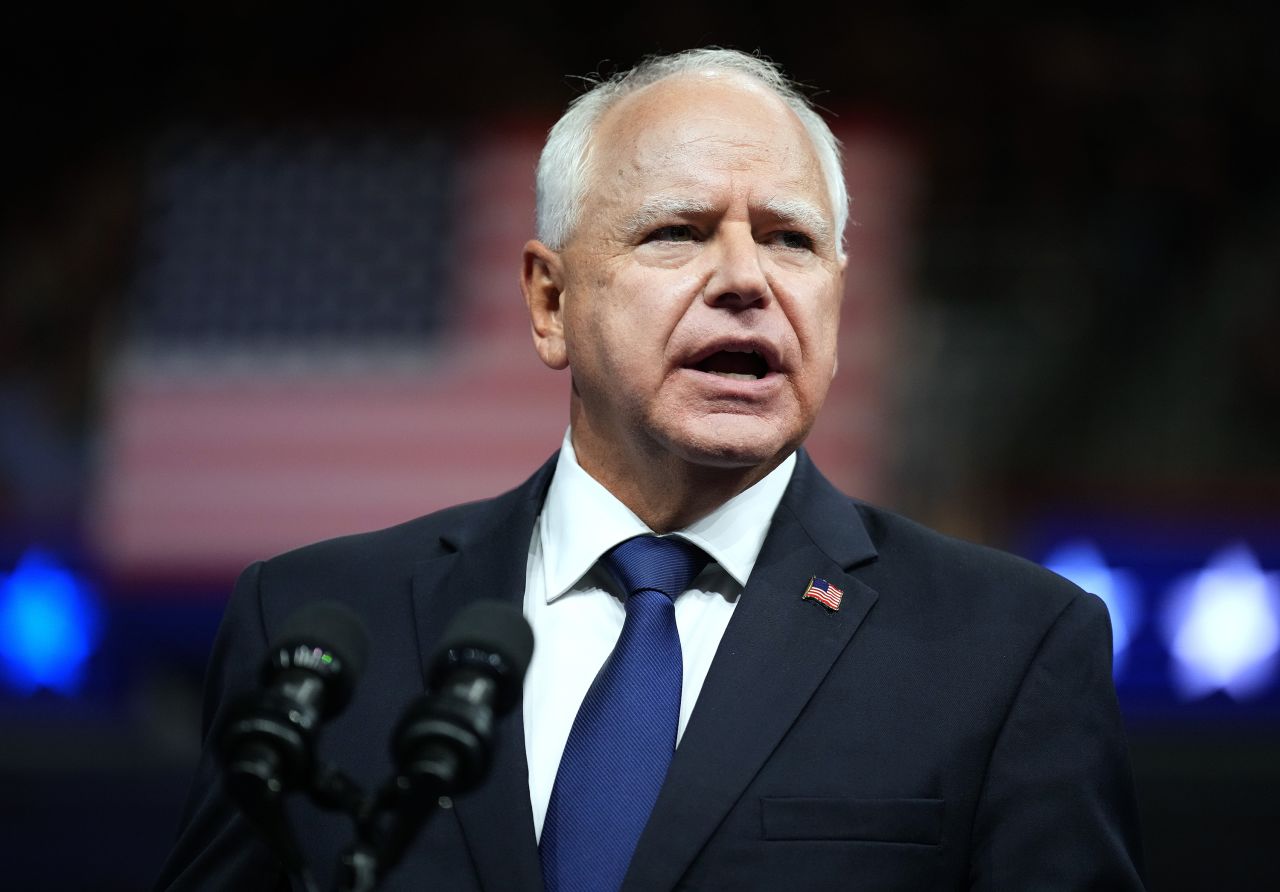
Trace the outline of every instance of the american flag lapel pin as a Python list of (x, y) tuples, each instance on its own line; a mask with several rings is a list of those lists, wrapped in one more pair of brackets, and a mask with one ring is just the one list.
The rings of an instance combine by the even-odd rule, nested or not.
[(843, 595), (843, 591), (825, 580), (815, 576), (811, 578), (802, 599), (812, 599), (819, 602), (832, 612), (839, 609)]

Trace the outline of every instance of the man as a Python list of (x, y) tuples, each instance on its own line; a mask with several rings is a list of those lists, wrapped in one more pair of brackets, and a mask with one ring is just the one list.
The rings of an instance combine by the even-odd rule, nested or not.
[[(832, 135), (771, 64), (734, 52), (708, 49), (652, 60), (581, 97), (551, 132), (538, 170), (539, 240), (526, 244), (521, 277), (538, 354), (549, 367), (571, 371), (570, 428), (560, 453), (517, 491), (383, 531), (319, 544), (250, 567), (233, 596), (212, 658), (206, 728), (236, 693), (249, 688), (266, 643), (294, 609), (317, 598), (342, 598), (364, 617), (376, 646), (352, 706), (325, 731), (322, 752), (371, 788), (389, 773), (386, 744), (393, 720), (422, 686), (423, 662), (451, 614), (474, 597), (520, 598), (538, 641), (521, 714), (505, 722), (489, 782), (432, 818), (386, 889), (630, 889), (1139, 889), (1138, 842), (1127, 760), (1110, 674), (1109, 626), (1102, 602), (1030, 563), (943, 537), (836, 492), (799, 450), (835, 372), (846, 200)], [(214, 760), (205, 755), (184, 829), (160, 886), (172, 888), (277, 888), (283, 872), (218, 790)], [(293, 816), (311, 863), (323, 873), (351, 836), (347, 823), (301, 804)], [(672, 592), (642, 579), (628, 553), (660, 548), (662, 567), (688, 562)], [(632, 672), (632, 647), (658, 657)]]

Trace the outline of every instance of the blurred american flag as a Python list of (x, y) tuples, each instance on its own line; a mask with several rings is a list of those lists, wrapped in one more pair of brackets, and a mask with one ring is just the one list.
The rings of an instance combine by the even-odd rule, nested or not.
[[(448, 505), (495, 494), (521, 481), (557, 447), (567, 421), (568, 377), (543, 368), (533, 351), (518, 285), (520, 249), (533, 230), (533, 174), (543, 126), (503, 123), (463, 133), (321, 132), (198, 132), (172, 137), (154, 153), (144, 248), (133, 292), (134, 316), (102, 386), (104, 423), (91, 516), (91, 534), (106, 567), (118, 580), (223, 580), (254, 559), (317, 539), (392, 524)], [(890, 364), (904, 282), (914, 168), (908, 152), (883, 132), (863, 127), (844, 133), (850, 193), (855, 197), (839, 376), (809, 446), (828, 475), (850, 492), (874, 498), (883, 463)]]

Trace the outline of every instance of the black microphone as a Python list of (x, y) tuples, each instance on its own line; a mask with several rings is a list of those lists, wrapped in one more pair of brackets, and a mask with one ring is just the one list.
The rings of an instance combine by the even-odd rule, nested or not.
[(271, 646), (261, 672), (261, 689), (242, 698), (229, 714), (219, 736), (219, 749), (230, 794), (248, 810), (309, 784), (314, 770), (314, 737), (321, 722), (336, 715), (346, 705), (368, 658), (368, 635), (359, 617), (343, 604), (330, 601), (309, 605), (292, 614)]
[(463, 792), (476, 786), (488, 772), (497, 717), (509, 711), (520, 699), (524, 676), (533, 652), (533, 633), (517, 607), (498, 601), (478, 601), (461, 610), (448, 625), (428, 666), (427, 691), (411, 702), (393, 730), (391, 745), (396, 774), (380, 793), (374, 810), (361, 819), (361, 838), (341, 855), (339, 889), (369, 891), (399, 862), (421, 824), (435, 811), (443, 795)]
[(392, 754), (398, 772), (397, 785), (412, 798), (422, 795), (434, 799), (442, 794), (463, 792), (477, 785), (487, 771), (490, 761), (495, 719), (510, 710), (520, 699), (524, 676), (533, 653), (533, 632), (517, 607), (499, 601), (479, 601), (460, 611), (448, 626), (430, 664), (427, 693), (409, 706), (393, 733)]

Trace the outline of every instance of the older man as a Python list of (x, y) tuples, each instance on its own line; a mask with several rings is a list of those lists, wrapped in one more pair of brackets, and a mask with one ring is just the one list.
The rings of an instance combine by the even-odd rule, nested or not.
[[(386, 737), (399, 710), (422, 688), (422, 660), (457, 607), (478, 596), (520, 598), (537, 640), (521, 714), (506, 724), (489, 783), (431, 820), (386, 888), (518, 890), (807, 889), (1141, 889), (1129, 769), (1111, 681), (1109, 627), (1102, 603), (1047, 572), (1011, 557), (946, 538), (836, 492), (799, 450), (834, 376), (847, 204), (832, 134), (771, 64), (733, 51), (704, 50), (653, 59), (581, 96), (551, 132), (538, 171), (539, 239), (525, 245), (521, 281), (540, 358), (571, 375), (570, 426), (560, 453), (517, 491), (383, 531), (319, 544), (250, 567), (231, 600), (211, 666), (208, 724), (234, 694), (249, 687), (267, 640), (296, 607), (320, 597), (343, 599), (364, 616), (377, 644), (353, 706), (326, 731), (323, 752), (371, 786), (387, 774)], [(277, 888), (284, 872), (219, 792), (212, 757), (205, 758), (179, 844), (160, 884), (173, 888)], [(323, 872), (350, 836), (346, 825), (302, 807), (293, 813), (307, 856)]]

